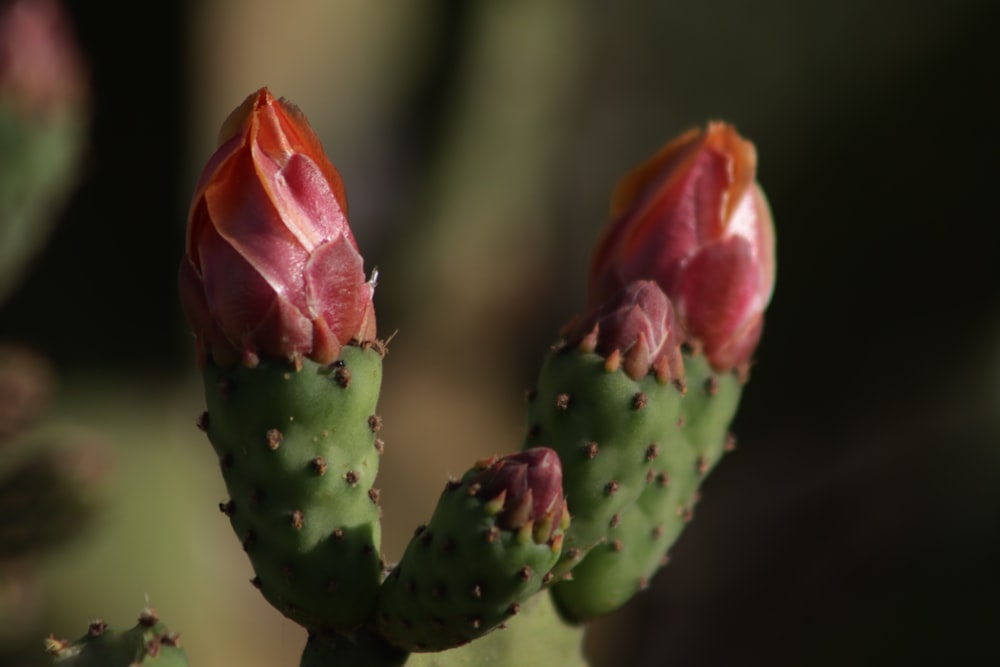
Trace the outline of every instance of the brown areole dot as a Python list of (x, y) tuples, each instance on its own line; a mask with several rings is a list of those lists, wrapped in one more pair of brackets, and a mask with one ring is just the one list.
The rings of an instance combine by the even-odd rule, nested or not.
[(313, 473), (319, 476), (324, 475), (327, 469), (327, 464), (324, 458), (320, 456), (315, 456), (310, 462), (310, 467)]
[(615, 513), (611, 518), (609, 522), (609, 528), (615, 528), (620, 524), (621, 518), (619, 513)]
[(345, 473), (343, 477), (347, 483), (353, 487), (357, 486), (359, 480), (359, 476), (357, 472), (353, 470), (350, 470)]
[(618, 539), (614, 539), (610, 544), (612, 551), (617, 552), (622, 551), (623, 547), (622, 540)]
[(101, 636), (107, 629), (107, 623), (102, 619), (95, 619), (88, 625), (88, 636), (95, 637)]
[(277, 450), (283, 440), (283, 435), (281, 431), (273, 427), (266, 432), (266, 440), (268, 447), (272, 450)]
[(483, 594), (483, 587), (481, 583), (476, 583), (472, 589), (471, 594), (474, 599), (481, 599)]
[(257, 539), (256, 533), (252, 530), (247, 533), (247, 534), (242, 541), (242, 546), (244, 550), (248, 552), (256, 543)]
[(646, 450), (645, 457), (647, 461), (652, 461), (659, 457), (659, 446), (654, 443), (648, 446)]
[(705, 394), (711, 397), (716, 395), (719, 389), (719, 384), (718, 380), (714, 375), (710, 375), (705, 381), (703, 387)]
[(208, 431), (210, 423), (209, 413), (206, 411), (201, 413), (197, 419), (196, 424), (197, 428), (204, 432)]
[(297, 509), (292, 512), (290, 518), (290, 522), (292, 527), (296, 530), (301, 530), (303, 526), (304, 522), (304, 514), (301, 510)]
[(709, 468), (709, 463), (707, 459), (703, 456), (699, 456), (696, 463), (696, 468), (699, 475), (704, 475), (708, 472)]
[(351, 371), (345, 366), (340, 366), (335, 369), (334, 376), (336, 383), (342, 388), (346, 388), (350, 385), (351, 379)]
[(376, 451), (380, 457), (384, 452), (385, 444), (383, 440), (379, 438), (375, 438), (373, 443)]
[(234, 513), (235, 509), (235, 504), (233, 500), (227, 500), (229, 501), (219, 503), (219, 510), (228, 517), (232, 517)]
[(529, 565), (525, 565), (519, 570), (518, 574), (519, 578), (525, 581), (529, 581), (533, 573), (532, 569)]
[(612, 480), (605, 485), (604, 490), (605, 494), (609, 496), (615, 494), (619, 489), (619, 482), (616, 480)]
[(555, 403), (555, 407), (559, 410), (565, 411), (569, 408), (570, 402), (570, 398), (569, 394), (565, 393), (561, 393), (556, 396)]
[(640, 410), (648, 404), (648, 396), (643, 392), (638, 392), (633, 396), (632, 407), (635, 410)]
[(368, 416), (368, 424), (370, 429), (373, 433), (377, 433), (381, 429), (382, 425), (382, 418), (378, 415), (374, 415)]
[(736, 449), (736, 440), (735, 436), (731, 433), (727, 433), (726, 439), (724, 445), (724, 452), (730, 452)]
[(598, 455), (599, 451), (599, 447), (597, 443), (593, 441), (586, 443), (583, 447), (585, 456), (589, 459), (593, 459)]
[(331, 537), (334, 541), (339, 542), (343, 541), (345, 537), (345, 531), (343, 527), (338, 527), (331, 532)]
[(379, 505), (380, 495), (380, 490), (374, 487), (368, 490), (368, 496), (375, 505)]

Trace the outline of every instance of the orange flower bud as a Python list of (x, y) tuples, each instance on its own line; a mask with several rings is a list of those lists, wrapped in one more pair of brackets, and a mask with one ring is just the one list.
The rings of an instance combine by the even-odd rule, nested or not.
[(661, 149), (654, 157), (624, 177), (613, 194), (610, 226), (606, 229), (592, 259), (588, 299), (590, 308), (597, 307), (633, 280), (654, 279), (669, 296), (687, 341), (700, 344), (715, 370), (746, 369), (762, 332), (763, 314), (773, 291), (775, 268), (773, 221), (767, 202), (755, 179), (756, 153), (753, 144), (740, 137), (731, 125), (711, 122), (706, 130), (691, 130)]
[(181, 302), (195, 335), (201, 364), (208, 355), (219, 365), (256, 364), (261, 356), (294, 360), (302, 355), (324, 364), (336, 360), (342, 346), (352, 341), (366, 342), (375, 338), (374, 284), (365, 280), (363, 261), (349, 227), (343, 183), (302, 112), (288, 102), (274, 98), (265, 87), (248, 97), (221, 126), (219, 147), (208, 162), (197, 185), (188, 220), (186, 248), (179, 275)]

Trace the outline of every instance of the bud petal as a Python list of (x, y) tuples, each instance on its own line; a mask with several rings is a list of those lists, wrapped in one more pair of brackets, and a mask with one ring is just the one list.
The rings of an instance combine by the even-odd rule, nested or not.
[(701, 344), (708, 359), (718, 371), (747, 366), (761, 333), (763, 314), (773, 291), (775, 271), (773, 223), (767, 201), (755, 180), (756, 152), (753, 145), (740, 137), (732, 126), (712, 122), (705, 131), (693, 130), (681, 136), (623, 179), (612, 198), (611, 220), (592, 258), (588, 300), (592, 309), (634, 280), (655, 280), (672, 301), (686, 340)]
[(247, 98), (226, 120), (220, 132), (220, 146), (208, 162), (200, 178), (189, 215), (186, 252), (180, 271), (181, 301), (197, 340), (200, 361), (210, 355), (217, 364), (230, 365), (240, 358), (248, 364), (260, 356), (290, 359), (305, 355), (322, 364), (336, 359), (342, 346), (354, 340), (363, 342), (375, 339), (373, 285), (365, 280), (363, 262), (347, 221), (343, 183), (305, 117), (292, 104), (274, 98), (265, 87)]

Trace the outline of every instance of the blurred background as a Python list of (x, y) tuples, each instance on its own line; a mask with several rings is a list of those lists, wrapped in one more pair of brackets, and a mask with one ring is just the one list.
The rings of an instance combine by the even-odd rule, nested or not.
[[(387, 447), (380, 476), (386, 558), (398, 559), (414, 526), (429, 517), (442, 483), (480, 457), (516, 450), (523, 430), (524, 396), (557, 329), (583, 306), (586, 265), (617, 178), (676, 134), (710, 119), (727, 119), (758, 146), (760, 180), (775, 213), (779, 275), (762, 345), (734, 429), (740, 445), (708, 479), (696, 516), (649, 591), (594, 628), (587, 641), (595, 665), (876, 665), (1000, 658), (1000, 574), (1000, 227), (996, 212), (998, 160), (995, 33), (1000, 6), (991, 0), (814, 2), (711, 0), (618, 3), (436, 0), (415, 3), (231, 0), (112, 4), (66, 0), (67, 24), (83, 55), (70, 108), (81, 147), (68, 196), (50, 198), (53, 229), (0, 302), (0, 341), (32, 371), (20, 447), (1, 445), (7, 471), (35, 471), (32, 450), (54, 456), (78, 514), (52, 537), (47, 555), (0, 548), (0, 665), (42, 666), (42, 636), (81, 636), (93, 616), (128, 627), (147, 600), (182, 637), (193, 665), (295, 666), (306, 636), (252, 589), (250, 566), (216, 505), (227, 496), (210, 447), (194, 424), (203, 400), (174, 286), (188, 203), (221, 121), (247, 94), (264, 85), (300, 105), (347, 183), (352, 225), (362, 251), (381, 276), (376, 300), (381, 336), (394, 333), (380, 408)], [(31, 526), (36, 504), (6, 502), (0, 511)], [(13, 545), (25, 527), (0, 537)]]

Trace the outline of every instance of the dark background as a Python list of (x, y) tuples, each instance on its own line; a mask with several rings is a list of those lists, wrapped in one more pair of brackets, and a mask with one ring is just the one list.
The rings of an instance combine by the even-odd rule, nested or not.
[[(440, 361), (448, 384), (475, 395), (516, 395), (531, 382), (538, 362), (558, 326), (581, 306), (586, 262), (617, 177), (686, 127), (717, 117), (731, 121), (759, 148), (759, 178), (774, 211), (778, 242), (778, 280), (757, 362), (734, 428), (741, 446), (711, 476), (695, 520), (648, 592), (593, 633), (595, 660), (607, 665), (795, 665), (892, 664), (997, 657), (1000, 533), (1000, 443), (996, 410), (1000, 361), (1000, 233), (997, 221), (997, 55), (993, 44), (1000, 6), (990, 1), (801, 3), (761, 2), (578, 3), (573, 23), (553, 15), (525, 25), (478, 2), (423, 2), (420, 18), (377, 68), (352, 75), (384, 82), (389, 94), (334, 99), (338, 107), (392, 101), (363, 126), (320, 121), (316, 125), (347, 184), (358, 243), (384, 276), (376, 302), (383, 335), (402, 330), (386, 369), (388, 387), (398, 358), (401, 378), (416, 358)], [(220, 80), (207, 77), (205, 60), (220, 57), (198, 26), (204, 6), (188, 2), (120, 6), (68, 2), (91, 70), (94, 94), (92, 144), (86, 170), (53, 238), (13, 297), (0, 307), (0, 338), (30, 342), (70, 378), (121, 374), (183, 384), (194, 374), (175, 292), (187, 202), (200, 164), (212, 152), (210, 129), (262, 82), (296, 101), (295, 86), (232, 74), (242, 92), (218, 102), (196, 98)], [(524, 154), (515, 121), (537, 96), (548, 96)], [(342, 64), (309, 63), (315, 86), (337, 87)], [(387, 391), (389, 403), (419, 400)], [(197, 114), (214, 103), (220, 110), (208, 119)], [(327, 112), (302, 106), (314, 121)], [(489, 141), (513, 144), (508, 155)], [(463, 243), (448, 245), (454, 229)]]

